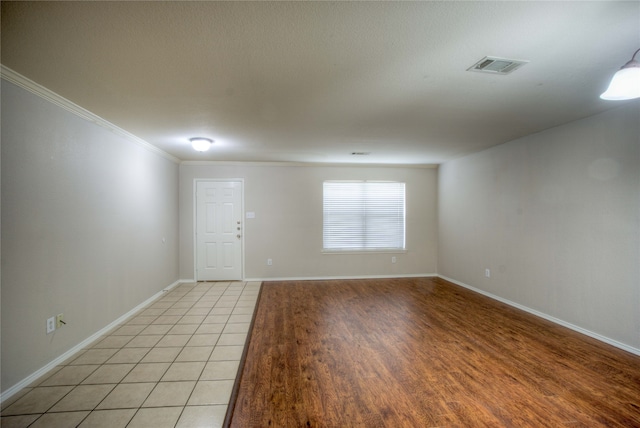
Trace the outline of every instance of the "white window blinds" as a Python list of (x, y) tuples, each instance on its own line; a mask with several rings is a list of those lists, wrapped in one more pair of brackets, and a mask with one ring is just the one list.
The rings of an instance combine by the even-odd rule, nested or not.
[(405, 183), (395, 182), (351, 182), (325, 181), (323, 185), (323, 246), (325, 250), (366, 250), (405, 249)]

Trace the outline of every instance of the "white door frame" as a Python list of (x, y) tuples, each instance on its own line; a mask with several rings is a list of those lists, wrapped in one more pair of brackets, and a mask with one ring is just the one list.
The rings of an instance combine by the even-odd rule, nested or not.
[(242, 221), (241, 240), (241, 280), (244, 280), (245, 276), (245, 234), (246, 230), (244, 221), (246, 220), (244, 214), (244, 179), (240, 178), (195, 178), (193, 182), (193, 228), (192, 232), (193, 242), (193, 258), (194, 280), (198, 282), (197, 271), (197, 202), (197, 186), (198, 182), (241, 182), (241, 205), (240, 209)]

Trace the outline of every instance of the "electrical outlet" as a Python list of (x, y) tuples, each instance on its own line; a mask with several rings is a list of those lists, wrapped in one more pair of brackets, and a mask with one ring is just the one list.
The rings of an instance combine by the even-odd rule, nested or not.
[(396, 263), (396, 257), (394, 256), (393, 255), (391, 259), (392, 263), (396, 264), (394, 263)]
[(273, 262), (271, 258), (267, 259), (267, 264), (268, 266), (272, 266), (273, 264)]
[(55, 324), (56, 322), (55, 317), (51, 317), (46, 320), (46, 330), (47, 334), (49, 334), (55, 331)]
[(486, 278), (490, 278), (491, 277), (491, 273), (490, 269), (485, 269), (485, 276)]
[(56, 329), (59, 328), (60, 328), (65, 324), (67, 324), (64, 321), (64, 314), (60, 313), (62, 314), (58, 314), (55, 319), (56, 319)]

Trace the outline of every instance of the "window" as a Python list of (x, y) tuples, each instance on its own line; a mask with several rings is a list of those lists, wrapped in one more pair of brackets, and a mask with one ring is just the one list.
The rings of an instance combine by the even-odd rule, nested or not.
[(324, 181), (323, 186), (323, 248), (328, 251), (389, 250), (405, 250), (405, 183), (395, 182), (362, 182)]

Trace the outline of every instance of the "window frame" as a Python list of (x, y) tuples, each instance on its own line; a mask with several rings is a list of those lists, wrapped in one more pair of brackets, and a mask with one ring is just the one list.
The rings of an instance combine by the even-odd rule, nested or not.
[[(323, 198), (322, 202), (323, 208), (322, 249), (322, 253), (327, 254), (360, 254), (383, 253), (407, 253), (406, 239), (407, 235), (406, 206), (407, 199), (406, 192), (406, 182), (396, 181), (366, 180), (323, 180)], [(339, 183), (350, 184), (390, 184), (401, 185), (402, 189), (401, 205), (402, 247), (374, 247), (370, 248), (364, 247), (325, 247), (326, 243), (327, 209), (326, 205), (327, 201), (326, 196), (326, 184), (341, 184)], [(365, 219), (362, 224), (367, 223)]]

